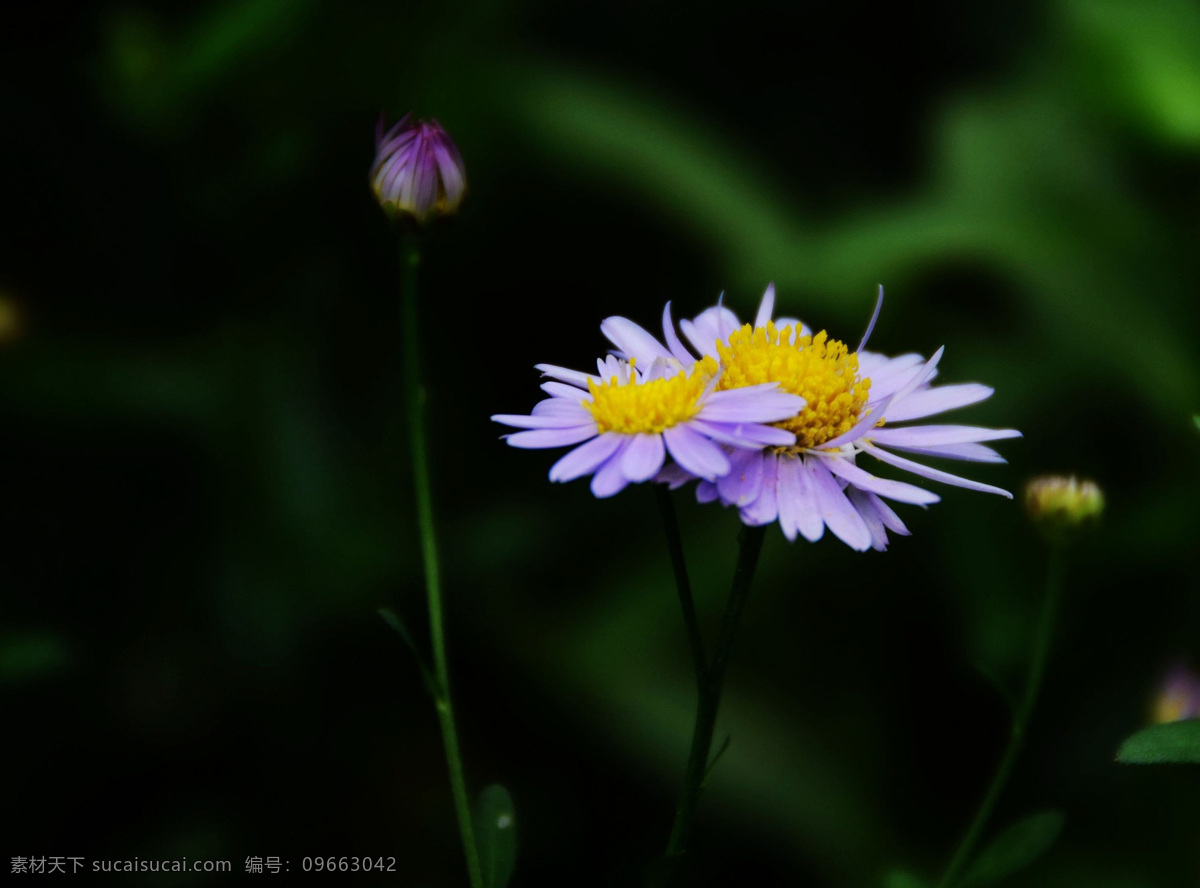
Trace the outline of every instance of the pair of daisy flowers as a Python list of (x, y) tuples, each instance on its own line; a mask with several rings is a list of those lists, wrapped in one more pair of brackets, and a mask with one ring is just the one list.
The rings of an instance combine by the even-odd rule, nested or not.
[(597, 497), (613, 496), (629, 484), (654, 480), (676, 488), (696, 479), (696, 499), (736, 507), (744, 524), (763, 525), (778, 521), (787, 539), (819, 540), (827, 529), (855, 550), (886, 549), (888, 530), (907, 536), (907, 528), (885, 500), (927, 506), (941, 497), (915, 484), (876, 477), (857, 464), (862, 454), (924, 478), (1011, 498), (1010, 492), (923, 465), (897, 453), (980, 462), (1005, 462), (986, 442), (1020, 436), (1019, 431), (955, 425), (896, 426), (985, 400), (994, 390), (978, 383), (932, 387), (943, 348), (927, 360), (916, 353), (890, 357), (864, 350), (882, 305), (883, 289), (862, 343), (853, 352), (823, 331), (815, 335), (795, 318), (774, 318), (774, 285), (768, 286), (752, 324), (741, 324), (733, 312), (719, 304), (678, 325), (692, 350), (679, 339), (668, 302), (662, 315), (663, 340), (622, 316), (605, 319), (600, 329), (616, 350), (598, 362), (596, 375), (545, 364), (536, 365), (549, 380), (540, 386), (550, 397), (536, 404), (530, 415), (498, 414), (491, 419), (521, 431), (505, 436), (510, 445), (521, 448), (575, 447), (552, 466), (549, 480), (564, 482), (591, 475), (591, 489)]

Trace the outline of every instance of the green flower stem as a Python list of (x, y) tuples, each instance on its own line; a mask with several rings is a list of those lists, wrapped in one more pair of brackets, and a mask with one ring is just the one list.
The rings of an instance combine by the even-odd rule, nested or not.
[(676, 514), (671, 493), (667, 485), (655, 484), (654, 489), (664, 527), (677, 590), (689, 643), (698, 688), (703, 688), (707, 671), (707, 662), (688, 576)]
[[(698, 671), (698, 702), (690, 751), (675, 817), (666, 852), (667, 860), (680, 857), (687, 848), (693, 827), (698, 803), (709, 771), (713, 736), (725, 674), (737, 630), (748, 596), (763, 544), (765, 527), (743, 526), (739, 538), (740, 550), (730, 593), (717, 644), (711, 661), (702, 672)], [(689, 621), (690, 590), (685, 596), (682, 589), (679, 595), (684, 602), (685, 624), (694, 621), (694, 613)], [(689, 637), (694, 632), (689, 625)]]
[(1065, 554), (1062, 546), (1053, 543), (1050, 548), (1046, 587), (1032, 652), (1028, 677), (1023, 695), (1014, 713), (1009, 739), (1003, 757), (983, 800), (939, 883), (937, 888), (952, 888), (971, 855), (988, 822), (993, 809), (1004, 789), (1020, 752), (1042, 683), (1062, 591), (1062, 582), (1065, 569)]
[(417, 303), (417, 281), (420, 258), (419, 248), (413, 236), (404, 234), (401, 245), (401, 284), (405, 388), (413, 474), (427, 594), (429, 619), (433, 653), (433, 694), (442, 734), (453, 797), (466, 860), (471, 888), (483, 888), (484, 884), (475, 837), (450, 692), (440, 581), (440, 572), (431, 495), (425, 422), (425, 391), (420, 381), (419, 330)]

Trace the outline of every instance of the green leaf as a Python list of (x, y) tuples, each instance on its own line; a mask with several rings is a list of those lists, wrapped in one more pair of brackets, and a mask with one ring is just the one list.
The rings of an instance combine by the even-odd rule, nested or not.
[(901, 870), (891, 870), (885, 877), (883, 883), (883, 888), (929, 888), (930, 883), (923, 879), (909, 872)]
[(1190, 763), (1200, 763), (1200, 720), (1193, 719), (1150, 726), (1134, 734), (1125, 740), (1117, 754), (1117, 762), (1129, 764)]
[(1200, 430), (1200, 414), (1193, 415), (1193, 420), (1198, 430)]
[(425, 660), (404, 623), (392, 609), (384, 607), (377, 609), (377, 614), (398, 634), (414, 656), (423, 681), (428, 691), (435, 701), (441, 699), (440, 688), (437, 679)]
[(979, 854), (959, 884), (963, 888), (992, 884), (1000, 881), (1029, 866), (1052, 846), (1062, 831), (1065, 816), (1059, 811), (1046, 811), (1031, 815), (1006, 828)]
[(477, 845), (486, 888), (505, 888), (511, 878), (517, 855), (517, 835), (514, 805), (510, 794), (502, 785), (494, 784), (486, 787), (480, 794), (477, 800), (473, 817)]

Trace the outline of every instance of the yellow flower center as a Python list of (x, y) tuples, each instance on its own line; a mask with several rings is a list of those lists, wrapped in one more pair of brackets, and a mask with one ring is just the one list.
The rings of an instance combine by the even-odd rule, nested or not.
[(777, 328), (771, 321), (765, 327), (753, 328), (748, 324), (716, 344), (723, 370), (716, 389), (724, 390), (777, 381), (780, 390), (803, 397), (807, 404), (797, 416), (771, 424), (796, 434), (797, 443), (791, 451), (816, 447), (850, 430), (856, 423), (868, 397), (870, 379), (859, 379), (857, 354), (850, 352), (844, 343), (830, 339), (824, 330), (814, 336), (796, 334), (795, 342), (791, 343), (792, 327)]
[(648, 433), (660, 433), (666, 429), (695, 417), (700, 411), (699, 399), (708, 383), (717, 370), (716, 362), (709, 356), (696, 363), (689, 374), (680, 373), (668, 378), (660, 378), (650, 381), (621, 384), (616, 376), (605, 382), (597, 383), (589, 379), (589, 390), (594, 400), (581, 402), (591, 413), (601, 432), (612, 431), (625, 434)]

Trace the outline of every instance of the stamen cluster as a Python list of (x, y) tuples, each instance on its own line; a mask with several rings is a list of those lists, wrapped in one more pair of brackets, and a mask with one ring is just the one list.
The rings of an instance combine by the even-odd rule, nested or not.
[(816, 447), (845, 433), (854, 427), (869, 396), (870, 380), (859, 378), (857, 354), (850, 352), (844, 343), (829, 338), (825, 330), (813, 335), (802, 334), (790, 325), (778, 329), (772, 321), (753, 329), (748, 323), (716, 345), (723, 371), (717, 387), (720, 391), (769, 382), (778, 382), (781, 390), (804, 397), (806, 405), (797, 415), (774, 425), (795, 434), (797, 450)]
[(716, 362), (710, 357), (696, 363), (691, 372), (639, 382), (635, 376), (629, 384), (622, 384), (616, 375), (604, 382), (588, 381), (588, 389), (593, 399), (580, 402), (593, 416), (601, 433), (611, 431), (625, 434), (658, 433), (694, 418), (700, 411), (700, 397), (717, 370)]

